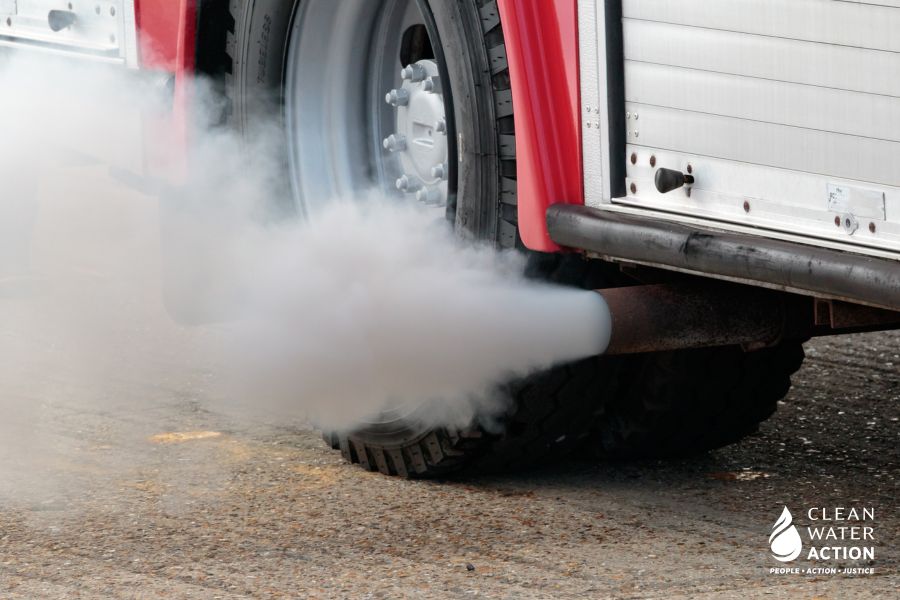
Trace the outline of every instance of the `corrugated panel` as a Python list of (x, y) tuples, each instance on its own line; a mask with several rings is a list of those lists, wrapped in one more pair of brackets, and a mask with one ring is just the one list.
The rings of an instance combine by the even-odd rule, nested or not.
[(651, 147), (763, 165), (888, 185), (900, 185), (900, 143), (815, 130), (631, 103), (625, 107), (633, 114), (639, 113), (639, 138), (630, 133), (629, 142)]
[(625, 60), (684, 67), (727, 74), (760, 78), (855, 91), (900, 96), (900, 53), (878, 51), (740, 33), (626, 19), (624, 23)]
[(712, 29), (863, 48), (900, 52), (900, 12), (894, 9), (900, 6), (900, 1), (862, 2), (827, 0), (712, 0), (626, 0), (623, 7), (625, 18), (691, 26)]
[(900, 66), (900, 0), (884, 0), (865, 3), (831, 0), (623, 0), (628, 111), (641, 116), (629, 126), (629, 143), (645, 146), (894, 186), (900, 185)]
[(657, 65), (649, 63), (631, 63), (626, 73), (626, 101), (745, 119), (900, 142), (900, 100), (894, 97), (745, 77), (737, 77), (711, 72)]

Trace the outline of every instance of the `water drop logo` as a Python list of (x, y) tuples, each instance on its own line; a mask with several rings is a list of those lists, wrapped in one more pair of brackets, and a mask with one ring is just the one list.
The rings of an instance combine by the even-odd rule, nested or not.
[(797, 558), (801, 552), (802, 548), (802, 541), (796, 527), (792, 525), (792, 515), (785, 505), (783, 512), (774, 526), (769, 541), (773, 557), (780, 562), (790, 562)]

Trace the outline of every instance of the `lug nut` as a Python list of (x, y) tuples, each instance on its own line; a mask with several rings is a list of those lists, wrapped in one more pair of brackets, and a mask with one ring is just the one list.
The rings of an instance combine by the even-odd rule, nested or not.
[(409, 193), (415, 192), (419, 190), (423, 187), (423, 183), (419, 178), (414, 175), (404, 175), (397, 179), (396, 184), (397, 189), (404, 192)]
[(432, 168), (431, 175), (432, 173), (432, 177), (439, 179), (446, 179), (448, 176), (448, 166), (445, 162), (445, 164), (438, 165)]
[(428, 205), (436, 205), (441, 203), (442, 199), (441, 193), (438, 189), (426, 187), (418, 191), (416, 195), (417, 200)]
[(440, 90), (440, 77), (436, 76), (426, 78), (423, 84), (423, 89), (428, 92), (433, 93), (438, 93)]
[(383, 141), (383, 147), (390, 152), (398, 152), (403, 151), (407, 148), (406, 138), (401, 135), (392, 134)]
[(386, 95), (385, 99), (387, 103), (395, 107), (408, 105), (410, 96), (409, 91), (402, 88), (392, 90)]
[(447, 129), (446, 120), (442, 119), (435, 123), (434, 128), (438, 133), (445, 134), (447, 133)]
[(426, 70), (423, 66), (416, 64), (411, 64), (401, 70), (401, 76), (403, 80), (408, 80), (412, 82), (419, 82), (424, 80), (428, 76)]

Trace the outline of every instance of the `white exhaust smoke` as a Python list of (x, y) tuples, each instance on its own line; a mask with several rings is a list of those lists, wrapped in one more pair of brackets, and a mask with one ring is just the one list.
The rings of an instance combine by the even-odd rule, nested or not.
[[(122, 366), (118, 361), (143, 348), (160, 361), (128, 366), (130, 380), (161, 376), (168, 354), (213, 370), (216, 389), (242, 410), (272, 411), (333, 430), (348, 430), (390, 408), (427, 424), (463, 426), (478, 418), (486, 422), (504, 410), (506, 400), (494, 391), (503, 380), (602, 352), (609, 337), (609, 314), (599, 295), (525, 280), (523, 257), (460, 241), (439, 213), (369, 193), (338, 199), (306, 221), (260, 219), (260, 208), (282, 191), (278, 139), (256, 139), (251, 162), (247, 161), (246, 142), (220, 129), (196, 132), (190, 188), (161, 199), (136, 193), (106, 173), (139, 170), (143, 148), (139, 117), (142, 110), (164, 111), (130, 73), (49, 63), (16, 56), (0, 66), (0, 300), (9, 305), (0, 323), (0, 356), (7, 388), (28, 388), (36, 374), (65, 370), (100, 387)], [(159, 310), (164, 276), (160, 253), (167, 256), (169, 297), (189, 298), (198, 317), (220, 317), (221, 304), (238, 303), (234, 322), (192, 327), (178, 327)], [(13, 426), (19, 430), (31, 415), (26, 398), (4, 393), (0, 410), (18, 415)], [(38, 338), (67, 353), (37, 352), (29, 341)], [(161, 215), (179, 222), (159, 237)], [(182, 200), (191, 210), (177, 209)]]

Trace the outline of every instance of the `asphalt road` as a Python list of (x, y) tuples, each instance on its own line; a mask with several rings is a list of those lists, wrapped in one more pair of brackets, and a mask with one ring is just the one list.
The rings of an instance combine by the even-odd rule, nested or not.
[[(875, 334), (811, 343), (808, 362), (779, 412), (757, 436), (737, 446), (689, 461), (609, 464), (575, 460), (533, 473), (447, 482), (422, 482), (387, 478), (346, 464), (309, 429), (220, 413), (206, 403), (201, 373), (192, 384), (161, 378), (150, 384), (123, 376), (102, 391), (119, 399), (99, 406), (89, 385), (69, 387), (64, 376), (42, 389), (38, 430), (16, 443), (28, 448), (27, 457), (14, 452), (6, 457), (7, 472), (0, 500), (0, 598), (139, 598), (354, 597), (649, 598), (726, 597), (885, 598), (898, 593), (897, 444), (900, 384), (897, 334)], [(767, 537), (784, 504), (791, 507), (799, 525), (806, 507), (865, 506), (876, 509), (874, 576), (771, 575)], [(859, 565), (853, 561), (826, 561), (827, 566)], [(799, 566), (820, 566), (800, 559)]]
[[(127, 278), (111, 275), (122, 257), (139, 262), (154, 236), (130, 234), (114, 258), (105, 249), (121, 230), (95, 221), (103, 206), (71, 207), (50, 189), (43, 204), (33, 265), (44, 278), (0, 280), (0, 598), (391, 598), (454, 597), (543, 598), (896, 597), (898, 593), (898, 441), (900, 409), (900, 334), (888, 333), (818, 340), (808, 344), (809, 358), (776, 416), (744, 443), (699, 458), (669, 462), (613, 463), (576, 459), (537, 472), (443, 482), (393, 480), (346, 464), (304, 425), (257, 412), (251, 401), (239, 407), (221, 405), (213, 369), (199, 361), (189, 335), (165, 320), (147, 264)], [(793, 562), (799, 567), (873, 567), (873, 576), (775, 574), (767, 538), (785, 505), (803, 529), (809, 508), (873, 507), (874, 563), (846, 560)], [(152, 221), (152, 205), (139, 209)]]

